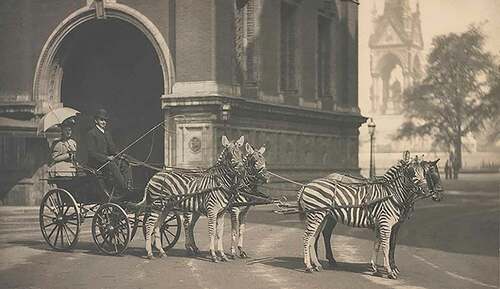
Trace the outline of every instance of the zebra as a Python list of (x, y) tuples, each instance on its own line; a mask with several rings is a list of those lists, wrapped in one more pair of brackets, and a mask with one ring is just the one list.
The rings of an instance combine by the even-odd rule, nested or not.
[[(265, 149), (264, 145), (258, 150), (254, 150), (250, 144), (246, 143), (245, 149), (247, 153), (244, 158), (244, 165), (246, 172), (235, 198), (234, 203), (238, 203), (243, 204), (257, 200), (268, 199), (270, 197), (256, 191), (259, 184), (266, 183), (269, 179), (269, 175), (267, 171), (265, 159), (263, 156)], [(232, 233), (231, 236), (231, 251), (229, 258), (234, 259), (236, 254), (236, 238), (239, 237), (237, 246), (240, 259), (249, 257), (243, 249), (243, 236), (245, 228), (246, 216), (251, 206), (230, 206), (231, 224)], [(184, 213), (184, 226), (186, 237), (186, 248), (189, 254), (197, 255), (198, 249), (195, 243), (194, 234), (194, 228), (199, 216), (188, 213)]]
[(202, 214), (207, 215), (208, 219), (208, 232), (210, 241), (209, 254), (213, 262), (218, 262), (215, 250), (215, 238), (218, 237), (218, 251), (223, 261), (227, 261), (222, 244), (222, 240), (224, 221), (224, 212), (234, 197), (234, 188), (240, 185), (244, 170), (242, 154), (240, 149), (244, 142), (244, 136), (234, 142), (230, 142), (225, 135), (222, 138), (223, 150), (220, 154), (215, 165), (203, 172), (194, 174), (181, 171), (165, 171), (157, 173), (147, 183), (143, 199), (138, 205), (150, 207), (152, 212), (145, 219), (146, 233), (145, 248), (149, 259), (153, 258), (151, 247), (151, 236), (155, 234), (155, 245), (159, 251), (159, 257), (166, 256), (162, 248), (160, 234), (160, 226), (170, 211), (175, 210), (190, 212), (197, 218)]
[[(401, 213), (399, 220), (392, 228), (389, 244), (389, 264), (396, 276), (401, 272), (395, 263), (395, 259), (394, 257), (398, 233), (402, 223), (409, 218), (414, 209), (414, 202), (409, 202), (400, 207)], [(430, 184), (432, 200), (437, 202), (441, 201), (441, 193), (443, 189), (441, 186), (439, 171), (437, 165), (438, 160), (430, 162), (423, 161), (422, 164), (427, 171), (426, 176), (428, 185)], [(330, 266), (336, 266), (336, 261), (333, 256), (330, 240), (338, 218), (328, 215), (322, 232), (326, 251), (326, 257), (328, 260)], [(351, 176), (337, 173), (333, 173), (328, 176), (328, 178), (335, 179), (345, 183), (358, 183), (366, 182), (366, 179)], [(374, 246), (370, 263), (372, 271), (377, 274), (376, 265), (376, 258), (380, 247), (378, 243), (378, 246)], [(360, 219), (368, 218), (368, 210), (361, 210)], [(317, 253), (318, 236), (315, 242), (315, 250)]]
[[(254, 150), (250, 144), (246, 143), (246, 148), (247, 154), (244, 160), (246, 170), (247, 170), (245, 179), (236, 199), (236, 203), (241, 203), (241, 204), (253, 202), (266, 201), (270, 200), (268, 195), (258, 192), (257, 187), (260, 184), (267, 183), (269, 180), (269, 175), (267, 171), (265, 159), (263, 155), (266, 149), (264, 145), (258, 150)], [(246, 218), (251, 205), (245, 206), (232, 206), (230, 211), (231, 221), (231, 249), (230, 258), (234, 259), (236, 254), (236, 246), (239, 253), (238, 256), (241, 258), (248, 258), (247, 254), (243, 249), (243, 239), (246, 223)]]
[[(357, 182), (345, 183), (330, 177), (317, 179), (304, 186), (298, 193), (298, 204), (301, 215), (306, 220), (306, 226), (304, 234), (304, 261), (306, 268), (306, 272), (321, 271), (321, 266), (317, 258), (316, 249), (312, 242), (316, 240), (323, 227), (327, 223), (325, 243), (329, 244), (331, 233), (338, 220), (347, 225), (357, 227), (375, 229), (376, 235), (371, 263), (373, 271), (377, 273), (374, 259), (381, 245), (384, 253), (384, 267), (389, 278), (397, 278), (397, 273), (392, 270), (389, 261), (390, 250), (389, 246), (392, 238), (395, 247), (395, 237), (392, 237), (392, 230), (407, 213), (408, 209), (417, 199), (437, 194), (441, 190), (439, 174), (436, 176), (431, 168), (436, 166), (437, 161), (429, 163), (415, 160), (408, 162), (400, 162), (389, 169), (385, 175), (372, 182)], [(328, 253), (330, 262), (335, 263), (330, 248)]]

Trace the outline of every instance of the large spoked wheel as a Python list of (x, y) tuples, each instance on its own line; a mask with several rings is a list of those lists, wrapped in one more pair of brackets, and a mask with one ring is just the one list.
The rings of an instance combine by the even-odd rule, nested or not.
[(68, 191), (61, 189), (52, 189), (46, 193), (41, 202), (39, 213), (39, 222), (42, 234), (46, 242), (54, 249), (60, 251), (72, 249), (77, 244), (80, 230), (80, 217), (78, 205), (73, 197)]
[(92, 221), (92, 235), (95, 243), (100, 251), (108, 255), (118, 255), (124, 252), (127, 248), (131, 234), (131, 230), (128, 218), (126, 213), (118, 204), (108, 203), (107, 204), (101, 205), (95, 214)]
[[(179, 238), (181, 233), (181, 218), (177, 213), (173, 212), (169, 212), (162, 225), (160, 229), (162, 246), (165, 251), (171, 248), (175, 245)], [(147, 212), (143, 220), (143, 232), (144, 238), (146, 235), (146, 224), (148, 217)]]

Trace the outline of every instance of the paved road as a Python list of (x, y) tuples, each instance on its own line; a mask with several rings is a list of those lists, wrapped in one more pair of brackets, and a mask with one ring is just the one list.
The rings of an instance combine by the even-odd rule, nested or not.
[[(302, 225), (295, 215), (284, 216), (273, 214), (271, 206), (262, 206), (251, 211), (247, 231), (246, 245), (250, 258), (243, 260), (239, 259), (226, 263), (211, 263), (203, 256), (192, 258), (185, 256), (182, 237), (166, 259), (144, 260), (143, 242), (140, 237), (133, 241), (123, 257), (100, 256), (91, 240), (90, 222), (86, 221), (77, 249), (72, 252), (53, 252), (44, 242), (39, 231), (36, 208), (18, 209), (0, 209), (0, 288), (398, 288), (454, 288), (499, 288), (499, 235), (500, 205), (498, 193), (449, 191), (444, 202), (421, 201), (412, 218), (400, 230), (400, 242), (396, 254), (396, 260), (402, 272), (398, 281), (371, 276), (367, 269), (372, 243), (372, 233), (366, 230), (337, 226), (333, 240), (334, 253), (339, 264), (337, 268), (311, 274), (304, 274), (302, 260)], [(207, 248), (206, 219), (201, 219), (197, 226), (196, 235), (200, 248)], [(226, 220), (225, 249), (229, 250), (229, 220)]]

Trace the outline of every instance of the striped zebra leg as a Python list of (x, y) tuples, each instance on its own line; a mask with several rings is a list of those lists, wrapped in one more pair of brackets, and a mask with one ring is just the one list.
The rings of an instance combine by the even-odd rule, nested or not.
[[(322, 232), (324, 243), (326, 253), (325, 254), (330, 266), (332, 267), (336, 266), (336, 261), (333, 255), (331, 244), (331, 238), (333, 234), (333, 231), (337, 223), (337, 219), (332, 215), (328, 214), (325, 218), (325, 224), (323, 228)], [(315, 249), (317, 253), (317, 249), (319, 238), (319, 233), (316, 239), (315, 244)]]
[(188, 255), (193, 256), (198, 254), (199, 250), (196, 244), (194, 236), (194, 228), (201, 214), (197, 213), (184, 213), (183, 216), (183, 223), (185, 235), (185, 247)]
[(211, 260), (211, 261), (216, 263), (218, 262), (217, 257), (215, 253), (215, 234), (217, 218), (217, 213), (212, 210), (208, 210), (210, 211), (207, 213), (208, 225), (209, 245), (209, 253)]
[(379, 230), (376, 230), (375, 233), (376, 235), (374, 240), (372, 254), (370, 262), (370, 266), (373, 273), (377, 274), (378, 270), (377, 267), (377, 263), (378, 255), (380, 248), (380, 239)]
[(389, 257), (390, 266), (394, 273), (397, 275), (401, 272), (400, 271), (395, 262), (395, 258), (394, 258), (396, 246), (397, 246), (397, 236), (402, 222), (398, 222), (398, 223), (394, 225), (392, 229), (390, 242)]
[(153, 233), (155, 237), (154, 242), (156, 248), (159, 252), (159, 253), (158, 257), (161, 258), (167, 255), (163, 249), (161, 238), (161, 227), (165, 220), (168, 215), (168, 211), (162, 211), (155, 225), (154, 229), (154, 233)]
[(236, 240), (241, 232), (239, 232), (239, 217), (240, 209), (237, 207), (232, 207), (230, 211), (231, 223), (231, 245), (229, 258), (234, 259), (236, 255), (236, 245), (237, 241)]
[(319, 226), (316, 230), (313, 236), (314, 239), (311, 242), (314, 240), (315, 242), (314, 246), (311, 246), (311, 250), (310, 254), (312, 264), (316, 271), (320, 271), (322, 270), (322, 266), (319, 261), (318, 256), (316, 242), (318, 240), (319, 236), (323, 230), (324, 227), (326, 222), (326, 212), (321, 221)]
[(326, 213), (322, 211), (318, 211), (316, 212), (312, 212), (306, 213), (306, 221), (304, 235), (304, 257), (305, 271), (308, 273), (312, 273), (314, 269), (319, 271), (318, 264), (316, 256), (314, 256), (314, 268), (311, 264), (312, 253), (316, 254), (315, 253), (314, 246), (315, 238), (324, 218), (325, 218)]
[(216, 227), (217, 247), (217, 252), (219, 253), (221, 261), (225, 262), (230, 260), (226, 257), (224, 250), (223, 249), (223, 242), (224, 222), (224, 217), (225, 211), (222, 211), (222, 212), (218, 214), (216, 222)]
[(397, 277), (392, 270), (390, 266), (389, 257), (390, 241), (392, 230), (394, 223), (389, 223), (391, 224), (385, 224), (380, 227), (380, 237), (381, 235), (380, 242), (382, 247), (384, 258), (384, 268), (387, 273), (389, 279), (396, 279)]
[(245, 259), (243, 258), (248, 258), (248, 257), (247, 253), (243, 250), (243, 241), (246, 228), (246, 220), (250, 206), (243, 208), (240, 213), (239, 222), (239, 234), (238, 245), (239, 257)]
[(151, 237), (155, 232), (159, 217), (159, 213), (154, 211), (144, 216), (146, 217), (146, 221), (144, 222), (146, 227), (145, 244), (145, 248), (147, 253), (147, 257), (148, 259), (152, 259), (153, 258), (152, 247), (152, 241)]

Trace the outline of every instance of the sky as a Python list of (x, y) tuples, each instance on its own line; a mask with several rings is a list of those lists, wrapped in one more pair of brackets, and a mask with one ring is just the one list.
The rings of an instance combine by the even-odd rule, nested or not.
[[(500, 0), (419, 0), (421, 15), (422, 30), (424, 43), (424, 59), (430, 50), (433, 37), (452, 32), (458, 33), (466, 31), (468, 26), (473, 23), (483, 23), (483, 31), (487, 37), (485, 48), (490, 52), (500, 56)], [(370, 51), (368, 47), (368, 37), (372, 34), (373, 28), (371, 12), (375, 3), (379, 15), (382, 14), (385, 0), (361, 0), (359, 8), (359, 103), (362, 113), (367, 116), (369, 90), (371, 83), (369, 60)], [(410, 0), (411, 7), (414, 12), (416, 6), (417, 0)]]

